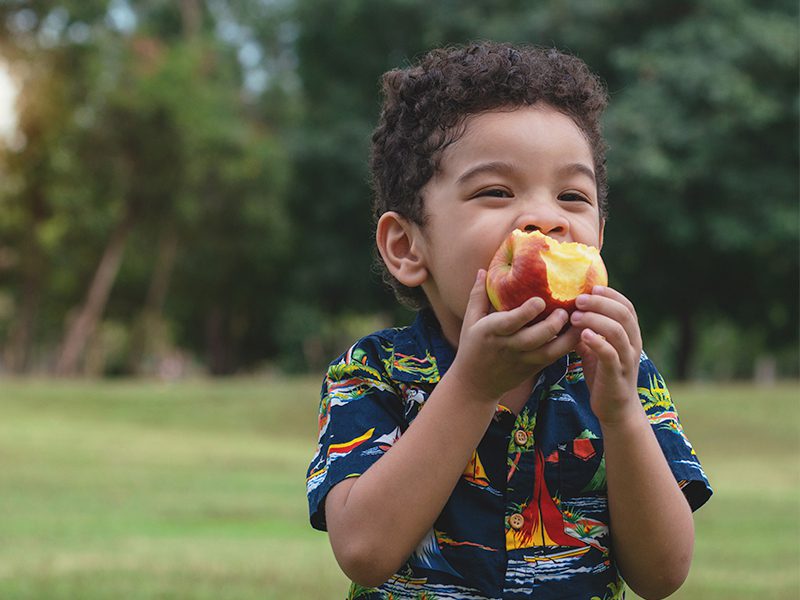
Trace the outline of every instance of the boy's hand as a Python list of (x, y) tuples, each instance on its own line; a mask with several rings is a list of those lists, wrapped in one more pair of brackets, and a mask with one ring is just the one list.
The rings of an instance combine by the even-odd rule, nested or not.
[(579, 296), (576, 301), (577, 310), (571, 315), (571, 324), (580, 331), (580, 339), (576, 350), (582, 356), (584, 373), (591, 396), (591, 408), (602, 424), (617, 423), (635, 414), (640, 414), (642, 410), (637, 391), (637, 381), (642, 344), (640, 330), (635, 310), (631, 302), (620, 293), (610, 287), (596, 286), (593, 293)]
[(545, 319), (535, 324), (530, 323), (546, 308), (542, 298), (533, 298), (511, 311), (493, 312), (485, 289), (486, 271), (481, 268), (471, 291), (462, 326), (457, 354), (453, 366), (466, 381), (484, 398), (496, 401), (505, 393), (536, 374), (557, 359), (575, 348), (578, 341), (579, 331), (573, 328), (559, 334), (569, 321), (567, 311), (557, 309)]

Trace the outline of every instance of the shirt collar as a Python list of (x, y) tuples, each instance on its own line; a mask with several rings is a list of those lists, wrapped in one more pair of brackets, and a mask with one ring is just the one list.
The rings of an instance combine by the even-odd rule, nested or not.
[(545, 393), (564, 379), (568, 371), (570, 358), (571, 354), (567, 354), (556, 360), (543, 370), (538, 379), (535, 387), (542, 386)]
[[(395, 339), (390, 368), (392, 378), (396, 381), (407, 383), (421, 383), (436, 384), (451, 366), (455, 356), (455, 350), (444, 337), (439, 323), (432, 310), (427, 308), (420, 311), (411, 326), (399, 329)], [(565, 355), (544, 369), (537, 382), (537, 387), (542, 384), (547, 389), (562, 380), (567, 372), (569, 355)]]
[(418, 314), (412, 325), (398, 330), (391, 359), (391, 375), (394, 380), (406, 383), (423, 383), (436, 384), (451, 365), (455, 355), (455, 351), (443, 335), (441, 328), (432, 310), (423, 308)]

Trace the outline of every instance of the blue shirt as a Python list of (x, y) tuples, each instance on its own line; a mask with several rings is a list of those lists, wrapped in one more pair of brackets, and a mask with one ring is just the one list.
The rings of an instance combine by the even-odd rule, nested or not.
[[(348, 597), (362, 600), (437, 599), (607, 599), (624, 597), (624, 586), (615, 565), (610, 539), (603, 442), (599, 422), (591, 411), (579, 355), (570, 354), (543, 370), (525, 406), (518, 415), (500, 406), (438, 519), (403, 567), (379, 588), (367, 589), (353, 584)], [(387, 329), (365, 337), (329, 367), (322, 389), (319, 417), (319, 444), (308, 471), (307, 490), (312, 526), (325, 531), (324, 498), (330, 489), (345, 478), (359, 476), (385, 453), (406, 430), (454, 359), (454, 350), (445, 339), (432, 312), (423, 310), (411, 327)], [(683, 430), (663, 378), (643, 352), (640, 362), (638, 389), (642, 404), (672, 471), (694, 511), (712, 495), (708, 481)], [(447, 423), (441, 425), (441, 444), (448, 444)]]

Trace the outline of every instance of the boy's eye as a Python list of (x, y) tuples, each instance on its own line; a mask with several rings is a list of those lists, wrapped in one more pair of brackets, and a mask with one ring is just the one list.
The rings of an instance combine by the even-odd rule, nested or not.
[(590, 199), (582, 194), (575, 192), (567, 192), (558, 196), (559, 200), (570, 202), (582, 202), (591, 203)]
[(507, 198), (512, 197), (512, 194), (507, 190), (500, 188), (490, 188), (485, 190), (482, 190), (475, 195), (475, 197), (482, 197), (503, 198)]

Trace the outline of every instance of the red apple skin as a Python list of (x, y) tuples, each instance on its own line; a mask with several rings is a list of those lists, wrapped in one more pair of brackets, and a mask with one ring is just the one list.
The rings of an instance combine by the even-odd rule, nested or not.
[[(548, 238), (537, 232), (528, 232), (515, 231), (505, 239), (490, 263), (487, 273), (486, 287), (489, 299), (497, 311), (510, 310), (519, 306), (531, 297), (541, 297), (545, 302), (545, 309), (534, 321), (543, 319), (560, 307), (570, 313), (575, 310), (575, 297), (567, 299), (555, 299), (551, 293), (548, 282), (547, 266), (542, 256), (549, 248)], [(578, 293), (590, 293), (594, 285), (607, 285), (607, 272), (599, 256), (587, 270), (584, 283)]]

